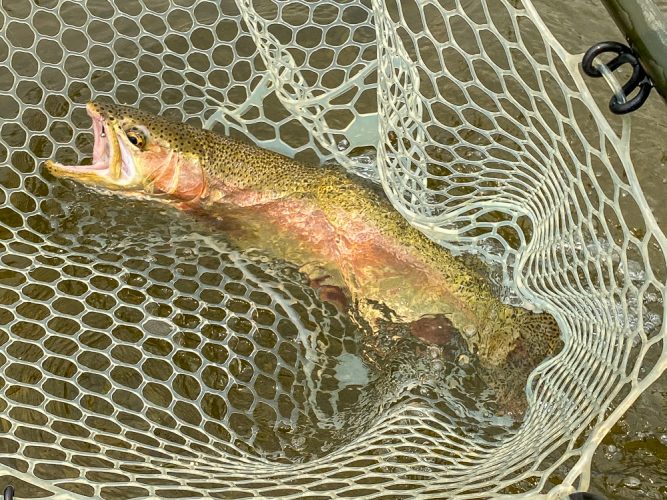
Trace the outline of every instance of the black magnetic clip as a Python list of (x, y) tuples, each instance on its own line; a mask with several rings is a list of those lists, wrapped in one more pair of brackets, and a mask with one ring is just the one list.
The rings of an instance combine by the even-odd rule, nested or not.
[[(593, 66), (594, 59), (601, 54), (608, 53), (617, 54), (614, 58), (605, 65), (612, 71), (624, 64), (630, 64), (632, 68), (632, 75), (622, 88), (623, 95), (627, 97), (623, 103), (615, 94), (610, 100), (609, 109), (616, 114), (625, 114), (633, 111), (642, 106), (650, 94), (653, 84), (641, 65), (638, 58), (630, 47), (621, 43), (612, 41), (606, 41), (594, 45), (587, 50), (582, 59), (582, 69), (588, 76), (597, 78), (602, 77), (602, 73)], [(634, 97), (627, 99), (638, 87), (639, 89)]]

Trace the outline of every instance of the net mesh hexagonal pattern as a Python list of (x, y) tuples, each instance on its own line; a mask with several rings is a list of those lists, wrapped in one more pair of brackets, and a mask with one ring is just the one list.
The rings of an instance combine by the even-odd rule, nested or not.
[[(23, 485), (23, 494), (118, 498), (141, 496), (294, 497), (364, 496), (390, 498), (457, 495), (462, 498), (507, 494), (564, 493), (587, 484), (591, 455), (609, 427), (666, 366), (663, 317), (666, 242), (641, 193), (629, 155), (629, 125), (613, 129), (591, 97), (577, 69), (578, 58), (562, 50), (528, 0), (339, 1), (335, 2), (145, 0), (136, 3), (117, 0), (4, 0), (0, 12), (0, 202), (0, 408), (0, 468)], [(104, 97), (231, 134), (242, 134), (262, 146), (304, 159), (334, 160), (352, 170), (380, 181), (396, 209), (428, 236), (453, 250), (480, 254), (495, 266), (512, 301), (553, 313), (561, 326), (565, 348), (534, 371), (527, 384), (528, 410), (521, 424), (502, 425), (484, 410), (461, 412), (455, 408), (471, 394), (453, 383), (446, 397), (432, 387), (459, 369), (397, 350), (370, 372), (350, 321), (320, 301), (296, 268), (229, 247), (206, 224), (155, 202), (110, 198), (44, 176), (38, 165), (47, 157), (73, 163), (89, 156), (93, 145), (85, 101)]]

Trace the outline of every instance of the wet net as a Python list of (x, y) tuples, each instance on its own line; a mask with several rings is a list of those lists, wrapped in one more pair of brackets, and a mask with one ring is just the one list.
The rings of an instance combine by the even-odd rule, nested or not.
[[(591, 456), (608, 429), (667, 365), (663, 319), (666, 242), (642, 195), (630, 160), (628, 121), (613, 128), (593, 100), (577, 68), (579, 57), (567, 53), (550, 33), (528, 0), (282, 2), (278, 1), (106, 0), (3, 0), (0, 12), (0, 365), (0, 467), (4, 481), (20, 488), (21, 496), (59, 495), (103, 498), (208, 496), (225, 498), (366, 496), (378, 498), (560, 494), (587, 487)], [(90, 156), (93, 141), (84, 103), (103, 97), (246, 138), (262, 146), (305, 160), (333, 161), (381, 183), (396, 209), (429, 237), (452, 250), (480, 255), (492, 266), (504, 300), (553, 314), (560, 324), (565, 348), (533, 371), (526, 386), (528, 405), (523, 422), (502, 421), (473, 396), (455, 375), (465, 367), (395, 347), (377, 362), (357, 341), (354, 324), (319, 299), (296, 268), (250, 251), (237, 251), (204, 222), (155, 202), (108, 197), (46, 176), (39, 166), (47, 157), (72, 164)]]

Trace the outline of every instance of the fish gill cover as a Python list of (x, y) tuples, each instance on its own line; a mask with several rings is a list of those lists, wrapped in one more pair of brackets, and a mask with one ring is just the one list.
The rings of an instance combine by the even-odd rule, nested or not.
[[(50, 1), (12, 0), (0, 9), (0, 118), (0, 306), (2, 381), (0, 466), (28, 495), (61, 494), (89, 496), (194, 496), (412, 495), (473, 497), (506, 494), (564, 493), (587, 485), (591, 455), (609, 427), (665, 368), (664, 338), (665, 240), (641, 193), (630, 158), (628, 121), (609, 123), (591, 97), (571, 55), (550, 34), (530, 2), (368, 2)], [(479, 253), (494, 266), (499, 291), (509, 301), (552, 313), (560, 322), (564, 349), (534, 371), (526, 386), (529, 406), (522, 423), (498, 419), (452, 374), (461, 367), (412, 358), (399, 350), (375, 364), (357, 343), (353, 326), (307, 287), (297, 269), (267, 261), (261, 254), (237, 251), (205, 223), (153, 202), (106, 197), (45, 176), (39, 166), (47, 157), (74, 164), (91, 155), (92, 138), (84, 104), (93, 97), (130, 104), (197, 125), (246, 136), (258, 144), (303, 159), (334, 160), (381, 183), (396, 209), (428, 236), (454, 251)]]

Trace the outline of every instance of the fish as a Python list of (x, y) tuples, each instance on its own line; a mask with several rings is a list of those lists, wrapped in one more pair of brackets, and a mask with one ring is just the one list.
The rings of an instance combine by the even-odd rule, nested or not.
[(308, 164), (211, 131), (176, 122), (129, 106), (98, 101), (86, 104), (95, 140), (90, 165), (66, 165), (49, 160), (44, 164), (51, 175), (124, 194), (139, 194), (165, 198), (181, 208), (207, 211), (238, 222), (230, 231), (242, 245), (260, 247), (275, 256), (301, 265), (323, 297), (342, 307), (353, 307), (370, 326), (391, 318), (391, 322), (410, 325), (410, 332), (428, 344), (445, 345), (455, 336), (462, 338), (470, 351), (492, 372), (517, 369), (523, 373), (562, 347), (559, 327), (553, 316), (506, 304), (498, 298), (481, 272), (410, 225), (392, 206), (380, 188), (334, 165)]

